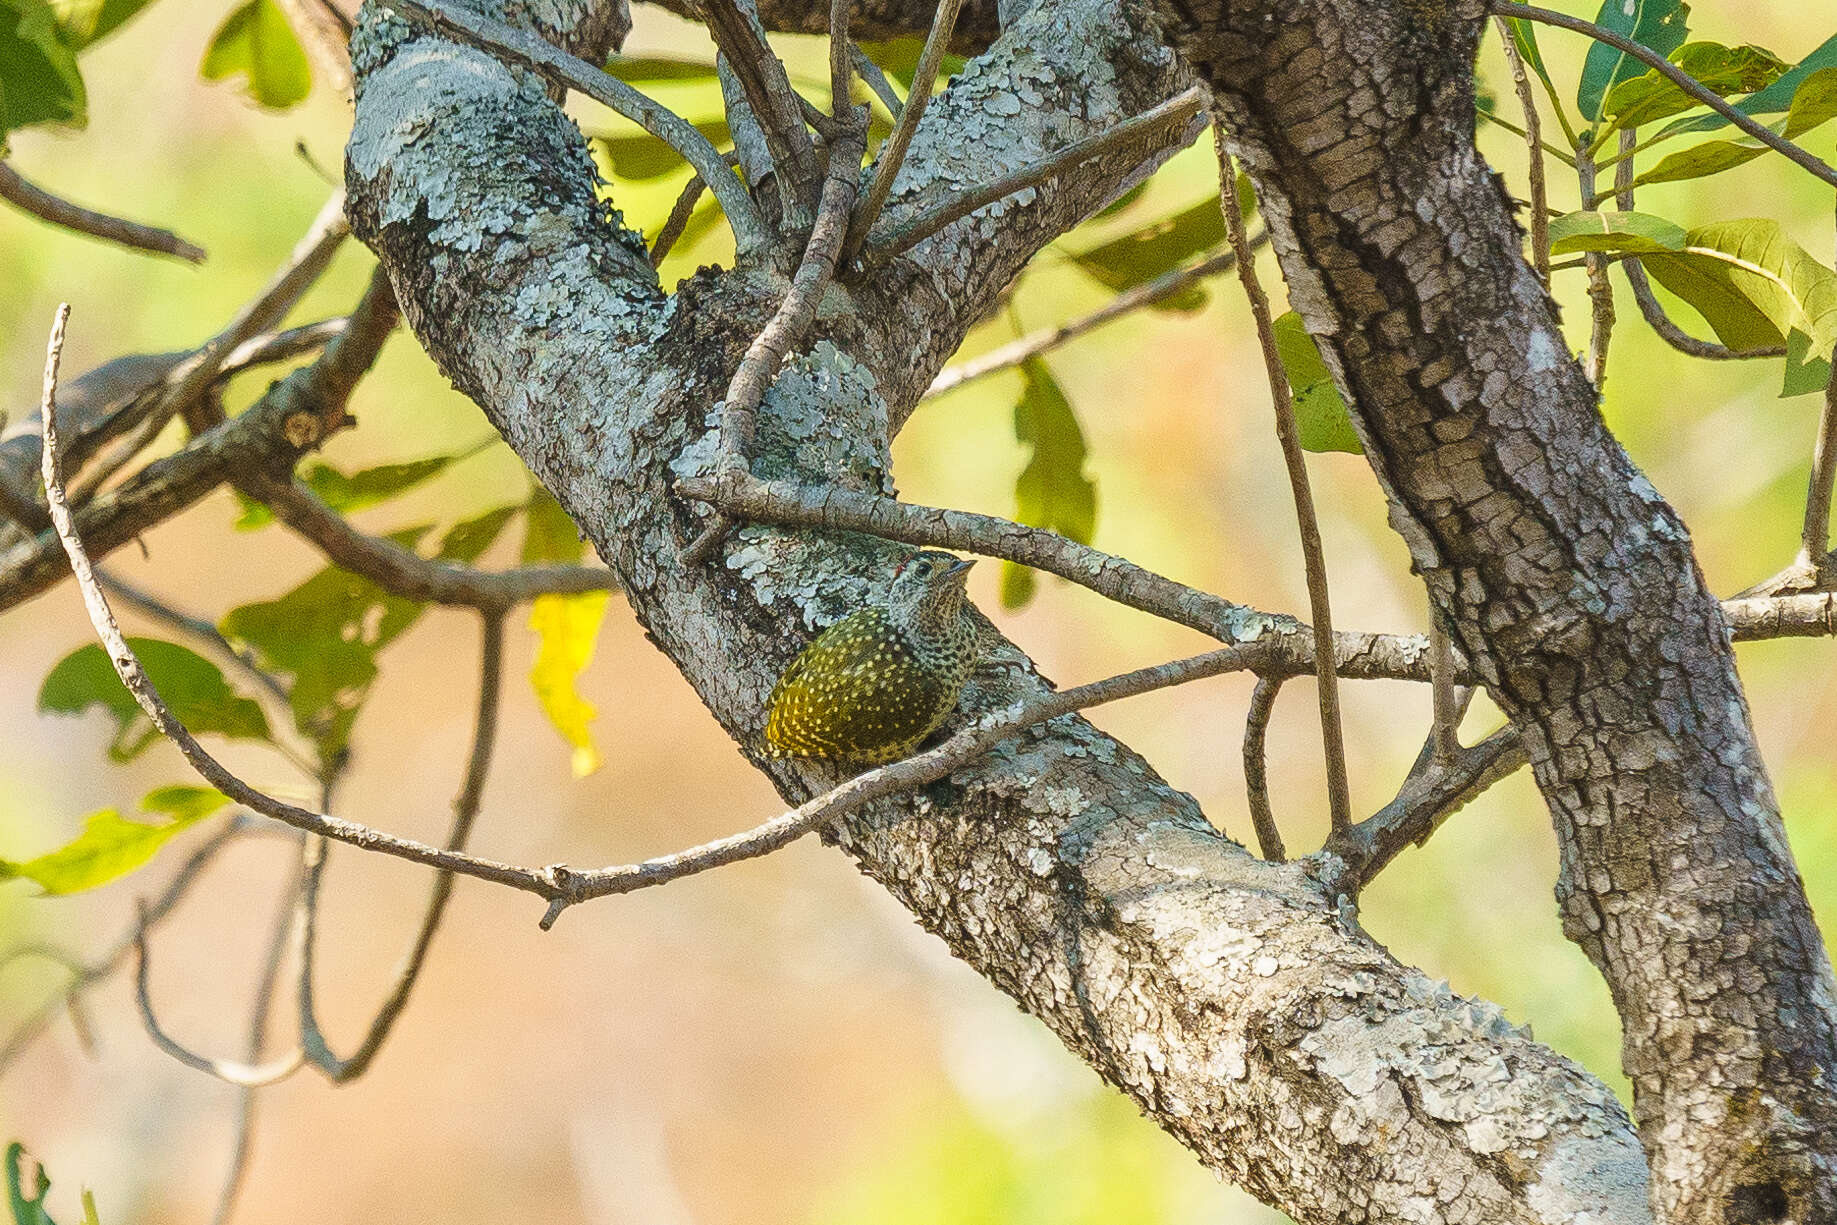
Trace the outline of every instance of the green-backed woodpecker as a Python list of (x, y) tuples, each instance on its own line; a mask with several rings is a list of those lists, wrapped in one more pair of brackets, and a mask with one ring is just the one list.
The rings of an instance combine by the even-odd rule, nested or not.
[(915, 554), (896, 571), (885, 601), (858, 609), (824, 631), (790, 664), (776, 684), (770, 702), (764, 737), (775, 755), (831, 758), (870, 764), (889, 762), (910, 754), (953, 711), (978, 654), (980, 629), (965, 594), (967, 571), (974, 563), (943, 552), (927, 550)]

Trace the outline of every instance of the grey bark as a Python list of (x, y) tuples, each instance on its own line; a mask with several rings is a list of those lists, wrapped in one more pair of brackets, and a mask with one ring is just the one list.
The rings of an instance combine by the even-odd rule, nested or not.
[(1508, 196), (1474, 148), (1473, 62), (1485, 5), (1316, 0), (1277, 4), (1166, 0), (1176, 43), (1220, 99), (1257, 191), (1295, 302), (1354, 408), (1364, 445), (1431, 597), (1496, 700), (1516, 724), (1559, 834), (1563, 925), (1605, 975), (1623, 1023), (1623, 1046), (1660, 1219), (1681, 1222), (1837, 1222), (1837, 994), (1754, 739), (1726, 631), (1695, 562), (1684, 525), (1604, 428), (1593, 388), (1567, 350), (1553, 304), (1524, 259)]
[[(1494, 1006), (1459, 998), (1388, 957), (1307, 865), (1256, 862), (1127, 749), (1073, 717), (1026, 734), (948, 781), (850, 818), (832, 836), (956, 952), (1035, 1015), (1209, 1164), (1303, 1221), (1639, 1222), (1647, 1219), (1644, 1160), (1625, 1116), (1603, 1086), (1505, 1022)], [(607, 224), (579, 134), (532, 78), (368, 12), (354, 46), (359, 105), (347, 163), (354, 228), (379, 255), (420, 341), (566, 505), (616, 571), (643, 625), (748, 753), (774, 676), (816, 630), (854, 607), (905, 551), (858, 536), (744, 527), (711, 565), (684, 570), (674, 560), (707, 515), (671, 492), (676, 477), (713, 471), (715, 403), (748, 342), (782, 298), (787, 278), (768, 258), (730, 272), (703, 271), (665, 299), (632, 237)], [(889, 491), (887, 442), (966, 331), (1038, 249), (1153, 167), (1107, 166), (1023, 193), (939, 232), (873, 280), (830, 287), (807, 352), (790, 362), (760, 409), (757, 475)], [(895, 189), (887, 218), (895, 225), (962, 187), (1013, 171), (1171, 96), (1186, 81), (1148, 12), (1106, 0), (1073, 0), (1029, 12), (930, 109)], [(804, 799), (840, 780), (822, 764), (762, 763), (788, 799)], [(586, 4), (552, 4), (544, 19), (589, 57), (602, 51)], [(1043, 683), (1006, 644), (1023, 675), (969, 692), (965, 714), (1005, 703)]]

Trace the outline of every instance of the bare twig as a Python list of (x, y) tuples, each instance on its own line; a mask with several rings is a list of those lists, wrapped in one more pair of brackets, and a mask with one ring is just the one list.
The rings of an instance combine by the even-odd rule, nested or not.
[(1652, 50), (1592, 22), (1509, 0), (1491, 0), (1490, 8), (1494, 14), (1533, 21), (1581, 33), (1633, 57), (1659, 73), (1696, 101), (1712, 109), (1746, 134), (1767, 145), (1826, 183), (1837, 186), (1837, 170), (1793, 142), (1784, 138), (1739, 110)]
[(902, 118), (904, 106), (885, 74), (877, 64), (851, 39), (849, 46), (849, 53), (855, 70), (892, 117), (896, 124)]
[(316, 778), (320, 771), (310, 746), (297, 742), (288, 733), (293, 718), (288, 690), (272, 675), (259, 666), (250, 652), (232, 646), (212, 622), (178, 610), (153, 595), (100, 570), (96, 577), (105, 590), (146, 616), (184, 634), (200, 646), (202, 654), (248, 682), (269, 723), (276, 749), (308, 778)]
[(1247, 241), (1237, 192), (1235, 163), (1226, 146), (1222, 120), (1215, 125), (1215, 146), (1219, 165), (1220, 201), (1230, 242), (1237, 256), (1237, 270), (1249, 300), (1263, 355), (1275, 414), (1276, 429), (1291, 487), (1304, 560), (1316, 646), (1319, 704), (1332, 830), (1345, 830), (1351, 822), (1349, 784), (1341, 723), (1328, 581), (1317, 519), (1310, 492), (1305, 459), (1298, 437), (1290, 388), (1275, 340), (1269, 302), (1261, 287)]
[(1397, 796), (1374, 815), (1330, 837), (1322, 854), (1338, 856), (1343, 866), (1339, 886), (1354, 895), (1410, 844), (1422, 845), (1443, 822), (1476, 796), (1526, 763), (1526, 756), (1516, 727), (1507, 726), (1471, 747), (1462, 749), (1447, 767), (1435, 764), (1433, 738), (1426, 742)]
[[(757, 408), (784, 360), (810, 326), (824, 291), (832, 280), (854, 198), (862, 148), (862, 131), (856, 129), (837, 137), (830, 147), (830, 162), (815, 224), (789, 289), (777, 311), (751, 343), (726, 390), (719, 422), (720, 456), (718, 478), (729, 481), (747, 476), (748, 455), (757, 425)], [(710, 555), (732, 525), (724, 516), (720, 515), (682, 552), (684, 566), (697, 566)]]
[[(271, 934), (255, 989), (246, 1035), (245, 1062), (253, 1065), (260, 1061), (265, 1050), (267, 1029), (293, 918), (293, 898), (299, 887), (295, 879), (280, 892), (281, 904), (271, 926)], [(253, 1146), (258, 1086), (243, 1086), (238, 1091), (230, 1161), (212, 1218), (212, 1225), (228, 1225), (243, 1186)]]
[(635, 864), (583, 873), (551, 868), (560, 889), (543, 920), (545, 929), (569, 906), (593, 898), (635, 891), (771, 852), (850, 813), (866, 803), (943, 778), (1022, 729), (1082, 709), (1212, 676), (1258, 668), (1265, 647), (1252, 643), (1153, 666), (1061, 692), (1047, 694), (984, 716), (929, 751), (865, 772), (801, 806), (747, 832)]
[(1497, 17), (1496, 22), (1524, 118), (1524, 137), (1527, 149), (1531, 198), (1531, 242), (1534, 267), (1545, 287), (1549, 287), (1550, 273), (1548, 200), (1541, 131), (1541, 120), (1527, 72), (1508, 22), (1504, 17)]
[(1445, 767), (1452, 763), (1460, 752), (1459, 728), (1464, 706), (1457, 693), (1455, 656), (1451, 639), (1437, 612), (1432, 608), (1430, 614), (1429, 638), (1431, 653), (1433, 728), (1431, 737), (1436, 763)]
[[(730, 488), (708, 478), (684, 478), (676, 484), (679, 493), (708, 502), (741, 518), (784, 525), (855, 531), (910, 544), (966, 551), (1026, 565), (1074, 582), (1117, 602), (1194, 629), (1225, 642), (1261, 640), (1272, 644), (1271, 654), (1261, 666), (1266, 674), (1303, 675), (1316, 671), (1313, 629), (1288, 617), (1267, 613), (1186, 585), (1052, 531), (972, 512), (903, 503), (888, 497), (830, 486), (806, 487), (749, 478)], [(1340, 676), (1429, 681), (1426, 640), (1421, 637), (1340, 632), (1333, 637)]]
[(1634, 299), (1647, 323), (1661, 339), (1673, 348), (1689, 356), (1711, 360), (1742, 360), (1784, 356), (1785, 346), (1768, 346), (1746, 350), (1735, 350), (1716, 342), (1702, 340), (1687, 333), (1670, 318), (1656, 297), (1641, 263), (1636, 257), (1627, 257), (1620, 265), (1631, 287)]
[[(829, 38), (829, 62), (831, 81), (831, 116), (837, 125), (847, 126), (853, 122), (852, 89), (853, 62), (850, 51), (854, 49), (849, 36), (849, 23), (851, 0), (831, 0)], [(859, 170), (859, 153), (856, 170)]]
[(890, 192), (928, 102), (963, 0), (940, 0), (930, 30), (916, 66), (907, 98), (898, 112), (894, 129), (877, 154), (870, 186), (850, 224), (844, 247), (844, 265), (851, 264), (860, 251)]
[(653, 243), (650, 259), (653, 268), (659, 268), (686, 228), (706, 184), (700, 176), (696, 174), (683, 188)]
[(595, 66), (561, 50), (530, 33), (435, 0), (388, 0), (388, 7), (443, 34), (493, 54), (505, 56), (566, 87), (576, 89), (632, 121), (673, 148), (700, 174), (720, 203), (735, 234), (737, 249), (745, 254), (769, 243), (771, 234), (745, 188), (710, 141), (691, 124)]
[(790, 84), (783, 65), (752, 18), (750, 3), (744, 8), (735, 0), (705, 0), (701, 7), (704, 19), (722, 57), (735, 75), (760, 129), (779, 177), (792, 186), (790, 196), (808, 209), (817, 192), (821, 174), (812, 142), (805, 128), (802, 101)]
[(141, 904), (141, 920), (136, 926), (135, 945), (137, 961), (135, 984), (137, 1004), (144, 1028), (160, 1050), (186, 1066), (205, 1073), (230, 1084), (251, 1088), (273, 1084), (291, 1075), (304, 1065), (304, 1052), (298, 1047), (277, 1059), (261, 1064), (219, 1059), (201, 1055), (184, 1046), (168, 1035), (159, 1023), (149, 993), (150, 959), (146, 939), (147, 928), (145, 900)]
[(1275, 862), (1286, 861), (1286, 850), (1270, 803), (1266, 765), (1266, 742), (1268, 725), (1283, 681), (1278, 675), (1260, 677), (1252, 693), (1246, 716), (1243, 743), (1243, 763), (1249, 811), (1263, 859)]
[[(83, 964), (62, 951), (34, 944), (10, 951), (0, 962), (0, 968), (26, 955), (47, 957), (71, 968), (72, 978), (61, 991), (48, 998), (17, 1027), (0, 1048), (0, 1077), (41, 1034), (56, 1014), (76, 1000), (93, 985), (117, 971), (136, 947), (136, 933), (131, 931), (102, 956)], [(179, 904), (216, 856), (229, 844), (259, 828), (251, 817), (237, 816), (224, 823), (190, 854), (145, 912), (145, 922), (149, 926), (159, 923)]]
[(204, 389), (215, 382), (229, 356), (247, 342), (275, 327), (320, 277), (350, 231), (344, 212), (345, 193), (341, 187), (332, 193), (290, 255), (263, 292), (239, 311), (222, 330), (169, 376), (167, 390), (150, 415), (160, 419), (183, 412), (194, 434), (221, 422), (222, 410), (200, 414), (193, 411)]
[[(1083, 335), (1121, 317), (1176, 296), (1194, 284), (1233, 268), (1236, 254), (1226, 250), (1183, 268), (1174, 269), (1121, 293), (1094, 312), (1058, 326), (1028, 335), (940, 372), (924, 394), (924, 399), (939, 396), (967, 383), (1022, 364), (1032, 358), (1054, 350)], [(1269, 242), (1267, 231), (1260, 231), (1251, 238), (1252, 250), (1259, 250)]]
[(1797, 564), (1815, 575), (1828, 560), (1833, 485), (1837, 478), (1837, 350), (1831, 354), (1832, 369), (1825, 391), (1823, 408), (1813, 449), (1806, 506)]
[[(300, 896), (298, 931), (300, 954), (299, 1006), (302, 1041), (309, 1060), (337, 1084), (361, 1077), (378, 1053), (406, 1005), (444, 915), (455, 882), (452, 872), (437, 872), (415, 940), (398, 969), (392, 987), (377, 1010), (357, 1050), (342, 1060), (331, 1050), (318, 1025), (314, 1007), (313, 966), (318, 888), (324, 860), (325, 842), (323, 838), (310, 840)], [(503, 659), (503, 618), (502, 613), (483, 617), (479, 696), (473, 743), (462, 788), (454, 804), (454, 819), (445, 846), (448, 851), (464, 850), (479, 811), (496, 734)]]
[(195, 264), (203, 262), (208, 255), (204, 249), (166, 230), (118, 218), (70, 203), (38, 187), (22, 177), (6, 162), (0, 160), (0, 196), (26, 212), (54, 225), (133, 249), (174, 256)]
[(1076, 141), (1041, 161), (950, 198), (895, 227), (883, 237), (868, 242), (862, 252), (863, 263), (885, 263), (952, 224), (1001, 199), (1060, 176), (1099, 156), (1125, 156), (1118, 151), (1152, 145), (1193, 119), (1205, 102), (1202, 88), (1195, 86), (1141, 114), (1123, 121), (1098, 134)]
[[(1599, 396), (1603, 392), (1608, 354), (1615, 318), (1613, 291), (1608, 272), (1611, 260), (1600, 253), (1590, 252), (1583, 257), (1588, 279), (1588, 293), (1591, 303), (1591, 327), (1584, 371)], [(1579, 146), (1576, 161), (1577, 175), (1582, 198), (1588, 199), (1595, 191), (1595, 167), (1591, 149)]]

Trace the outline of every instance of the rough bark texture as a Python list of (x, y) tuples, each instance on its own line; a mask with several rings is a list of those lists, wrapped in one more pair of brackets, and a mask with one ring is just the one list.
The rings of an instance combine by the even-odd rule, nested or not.
[[(1258, 863), (1124, 747), (1070, 717), (1031, 732), (947, 781), (852, 817), (834, 836), (952, 949), (1017, 1000), (1208, 1163), (1303, 1221), (1641, 1222), (1647, 1219), (1644, 1158), (1620, 1108), (1597, 1082), (1505, 1022), (1495, 1007), (1453, 996), (1375, 946), (1306, 865)], [(346, 165), (355, 230), (378, 252), (420, 340), (561, 499), (617, 572), (639, 618), (737, 741), (753, 746), (771, 681), (814, 631), (853, 608), (907, 550), (855, 536), (740, 528), (713, 564), (685, 570), (674, 560), (707, 516), (671, 493), (674, 478), (713, 470), (715, 403), (746, 345), (785, 292), (785, 275), (769, 258), (731, 273), (704, 271), (666, 300), (632, 238), (606, 222), (580, 136), (534, 80), (370, 11), (354, 45), (359, 107)], [(806, 353), (790, 361), (760, 409), (755, 473), (856, 489), (889, 490), (887, 440), (971, 325), (1033, 253), (1150, 168), (1113, 166), (1021, 194), (941, 232), (871, 283), (831, 286)], [(1011, 171), (1172, 95), (1184, 76), (1148, 13), (1110, 0), (1068, 0), (1029, 12), (929, 110), (887, 211), (892, 225), (960, 187)], [(1042, 684), (1011, 645), (1000, 648), (1021, 672), (968, 694), (966, 712), (1004, 704)], [(786, 797), (800, 800), (839, 780), (821, 765), (766, 764)], [(551, 29), (608, 28), (584, 3), (543, 6)]]
[(1331, 0), (1273, 3), (1168, 0), (1176, 43), (1218, 95), (1254, 182), (1296, 303), (1349, 396), (1373, 465), (1432, 597), (1495, 697), (1519, 727), (1561, 840), (1563, 923), (1605, 975), (1623, 1021), (1625, 1056), (1661, 1219), (1680, 1222), (1837, 1221), (1837, 1039), (1832, 978), (1754, 741), (1727, 637), (1679, 519), (1604, 428), (1592, 388), (1567, 350), (1552, 303), (1525, 262), (1507, 195), (1475, 151), (1471, 66), (1485, 11), (1478, 2)]

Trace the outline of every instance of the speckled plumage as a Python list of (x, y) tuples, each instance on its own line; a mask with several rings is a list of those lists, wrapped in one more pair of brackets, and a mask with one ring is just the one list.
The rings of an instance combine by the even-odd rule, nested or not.
[(946, 553), (927, 550), (917, 554), (897, 571), (886, 602), (860, 608), (822, 632), (786, 669), (772, 692), (765, 731), (766, 744), (776, 755), (832, 758), (873, 764), (905, 757), (952, 712), (975, 662), (980, 631), (963, 592), (968, 563)]

